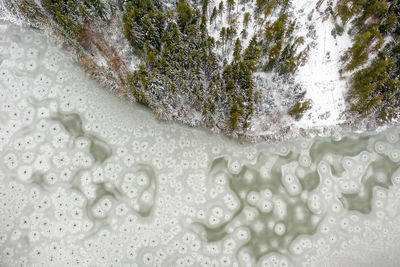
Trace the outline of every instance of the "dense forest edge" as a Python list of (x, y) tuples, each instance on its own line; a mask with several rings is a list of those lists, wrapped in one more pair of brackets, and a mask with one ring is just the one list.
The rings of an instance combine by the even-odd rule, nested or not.
[(333, 35), (341, 36), (346, 28), (349, 34), (353, 39), (352, 45), (342, 57), (343, 64), (343, 68), (339, 70), (342, 73), (350, 73), (350, 86), (347, 97), (350, 106), (349, 111), (363, 117), (372, 117), (377, 120), (383, 122), (389, 122), (400, 117), (400, 112), (400, 1), (396, 0), (389, 1), (367, 0), (339, 0), (335, 5), (331, 2), (326, 12), (330, 13), (335, 22), (335, 28), (332, 32)]
[[(226, 135), (243, 139), (254, 139), (254, 133), (249, 134), (253, 121), (265, 113), (273, 111), (277, 108), (265, 96), (266, 92), (256, 84), (255, 77), (272, 77), (285, 87), (284, 113), (298, 121), (312, 106), (312, 100), (306, 98), (306, 90), (293, 79), (299, 67), (306, 63), (310, 48), (304, 36), (297, 35), (296, 17), (293, 13), (292, 1), (262, 0), (220, 0), (187, 1), (131, 0), (127, 1), (95, 0), (74, 1), (70, 0), (5, 0), (3, 4), (7, 11), (34, 27), (41, 29), (62, 40), (74, 51), (77, 59), (88, 74), (115, 93), (149, 107), (159, 119), (178, 121), (191, 126), (201, 126)], [(400, 20), (400, 4), (398, 0), (388, 1), (366, 0), (319, 0), (314, 8), (326, 20), (331, 20), (335, 25), (331, 35), (338, 39), (345, 34), (351, 37), (352, 45), (341, 58), (343, 68), (337, 70), (349, 83), (346, 96), (347, 105), (346, 118), (353, 123), (363, 120), (369, 120), (381, 124), (398, 121), (400, 114)], [(324, 10), (320, 9), (324, 2)]]

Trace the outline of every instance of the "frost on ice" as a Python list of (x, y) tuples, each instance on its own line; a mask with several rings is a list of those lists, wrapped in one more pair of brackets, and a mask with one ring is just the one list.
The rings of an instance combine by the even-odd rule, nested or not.
[(398, 255), (400, 188), (400, 129), (394, 128), (380, 133), (297, 140), (275, 144), (244, 145), (194, 129), (156, 121), (149, 112), (112, 97), (89, 81), (83, 72), (42, 36), (31, 30), (3, 24), (0, 29), (0, 266), (294, 266), (335, 266), (372, 265), (391, 266), (398, 262)]

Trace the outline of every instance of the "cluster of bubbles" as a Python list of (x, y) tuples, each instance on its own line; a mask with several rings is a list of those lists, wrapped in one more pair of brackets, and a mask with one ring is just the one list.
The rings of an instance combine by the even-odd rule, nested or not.
[(396, 249), (393, 244), (400, 231), (399, 211), (400, 203), (400, 130), (393, 128), (378, 134), (299, 140), (276, 144), (242, 145), (196, 129), (190, 129), (174, 124), (156, 122), (148, 111), (115, 98), (88, 80), (80, 69), (63, 54), (58, 46), (32, 30), (1, 23), (0, 31), (0, 266), (290, 266), (318, 266), (336, 261), (350, 262), (353, 251), (362, 257)]

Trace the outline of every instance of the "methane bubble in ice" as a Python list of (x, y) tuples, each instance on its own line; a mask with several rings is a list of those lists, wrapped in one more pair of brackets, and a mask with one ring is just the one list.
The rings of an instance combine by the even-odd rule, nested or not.
[(0, 32), (0, 266), (395, 266), (398, 261), (400, 221), (400, 129), (394, 128), (378, 133), (330, 138), (319, 138), (274, 144), (242, 145), (198, 130), (156, 121), (148, 111), (113, 97), (90, 81), (81, 70), (64, 55), (61, 49), (33, 30), (2, 24)]

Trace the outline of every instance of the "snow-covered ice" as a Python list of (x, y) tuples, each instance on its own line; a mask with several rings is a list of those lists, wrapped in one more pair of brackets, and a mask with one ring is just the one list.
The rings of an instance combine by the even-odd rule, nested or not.
[(19, 266), (230, 266), (396, 266), (399, 260), (400, 216), (400, 128), (391, 128), (383, 132), (332, 136), (328, 138), (299, 139), (278, 143), (241, 144), (206, 131), (158, 121), (143, 107), (123, 101), (100, 88), (57, 47), (44, 36), (33, 30), (6, 24), (0, 27), (0, 266), (10, 267)]

